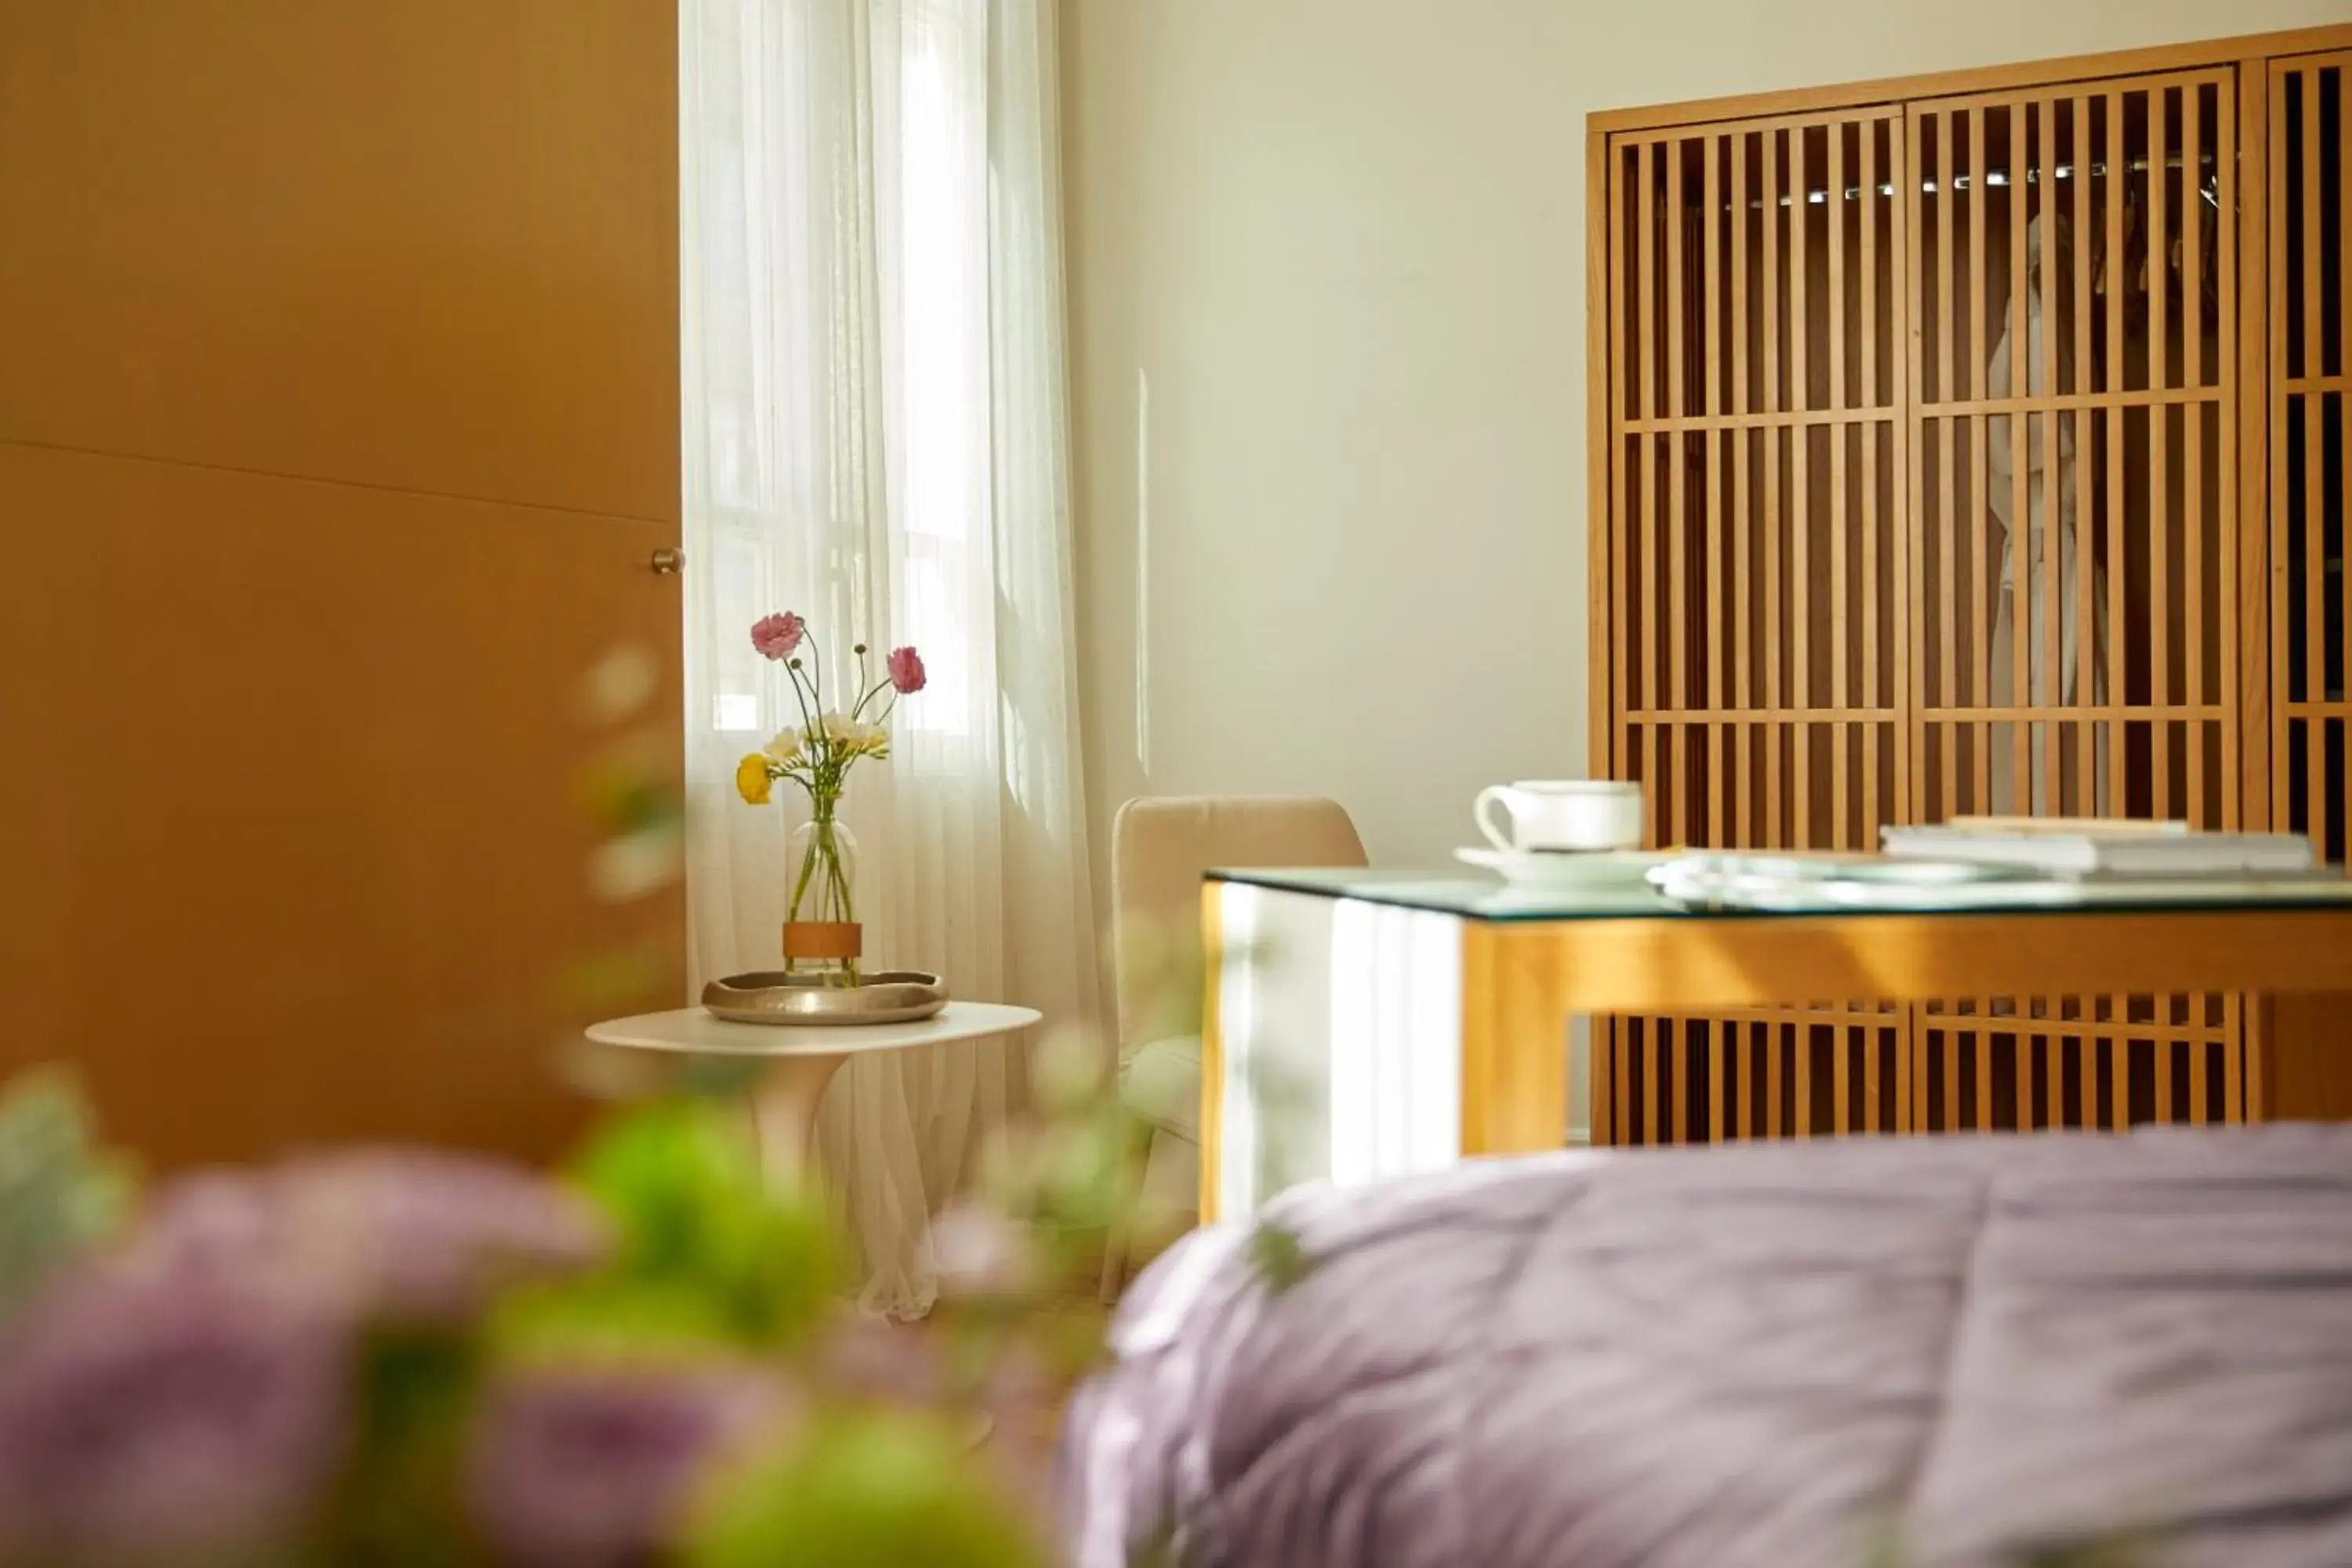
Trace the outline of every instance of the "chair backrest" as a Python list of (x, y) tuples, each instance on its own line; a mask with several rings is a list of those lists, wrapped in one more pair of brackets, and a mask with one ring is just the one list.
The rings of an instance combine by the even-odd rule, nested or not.
[(1368, 864), (1361, 842), (1346, 811), (1335, 802), (1310, 796), (1139, 797), (1125, 804), (1114, 826), (1113, 933), (1120, 1046), (1125, 1051), (1171, 1035), (1198, 1032), (1202, 1003), (1201, 924), (1202, 874), (1217, 868), (1353, 868)]

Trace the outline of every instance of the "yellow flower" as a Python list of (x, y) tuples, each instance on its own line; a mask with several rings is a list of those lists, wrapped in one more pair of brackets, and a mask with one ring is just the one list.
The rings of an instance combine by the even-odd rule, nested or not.
[(754, 805), (765, 805), (772, 800), (772, 780), (769, 759), (762, 754), (755, 753), (744, 757), (739, 764), (735, 781), (739, 793), (746, 803)]

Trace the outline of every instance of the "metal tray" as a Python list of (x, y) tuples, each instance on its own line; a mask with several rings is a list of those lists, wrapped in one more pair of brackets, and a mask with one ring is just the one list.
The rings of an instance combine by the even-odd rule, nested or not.
[(819, 976), (779, 972), (761, 972), (725, 977), (707, 984), (701, 998), (707, 1011), (726, 1021), (776, 1026), (856, 1026), (920, 1021), (939, 1015), (950, 999), (939, 975), (918, 972), (887, 972), (866, 974), (856, 987), (829, 986)]

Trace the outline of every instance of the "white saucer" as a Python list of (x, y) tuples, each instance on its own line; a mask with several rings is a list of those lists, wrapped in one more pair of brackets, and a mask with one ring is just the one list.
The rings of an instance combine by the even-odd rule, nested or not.
[(1497, 873), (1514, 886), (1551, 889), (1603, 886), (1640, 886), (1648, 871), (1672, 858), (1662, 854), (1636, 851), (1601, 851), (1580, 853), (1505, 852), (1485, 847), (1467, 847), (1455, 850), (1458, 860)]

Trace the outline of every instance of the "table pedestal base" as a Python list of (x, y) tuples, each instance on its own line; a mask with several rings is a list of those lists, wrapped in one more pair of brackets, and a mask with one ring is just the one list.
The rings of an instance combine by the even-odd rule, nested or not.
[(816, 1121), (826, 1089), (846, 1058), (845, 1055), (805, 1055), (777, 1058), (751, 1094), (751, 1108), (762, 1168), (772, 1186), (797, 1188), (805, 1185), (814, 1175)]

